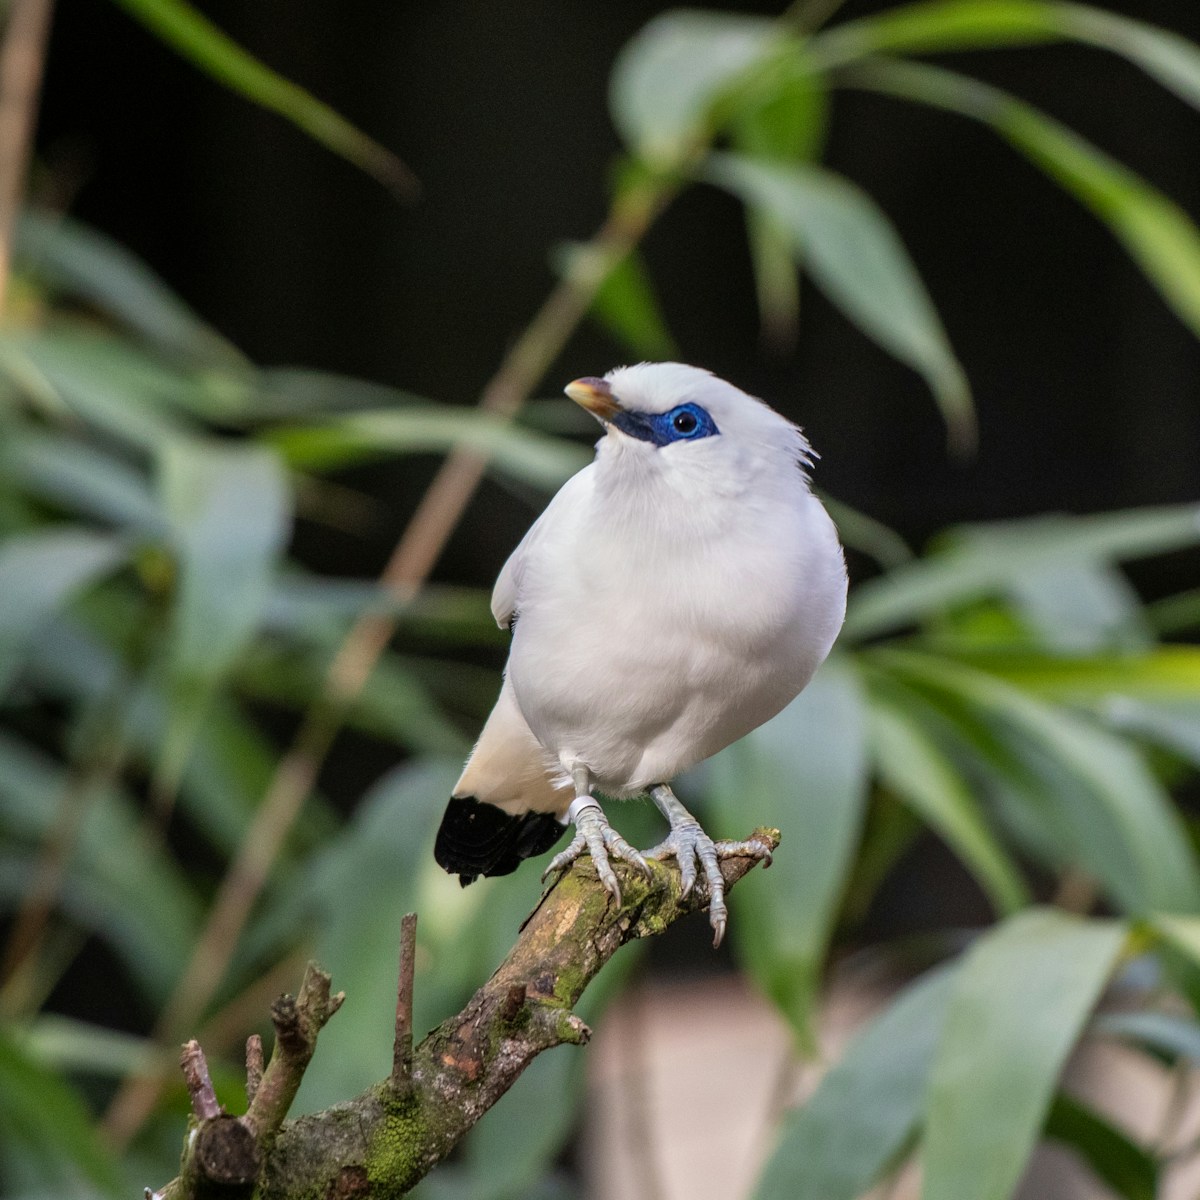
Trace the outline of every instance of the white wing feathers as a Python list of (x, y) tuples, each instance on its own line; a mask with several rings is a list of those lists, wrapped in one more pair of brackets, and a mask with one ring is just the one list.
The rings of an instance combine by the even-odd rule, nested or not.
[(501, 570), (494, 587), (491, 600), (491, 611), (499, 627), (508, 630), (519, 613), (522, 576), (527, 555), (566, 506), (577, 502), (578, 491), (590, 488), (594, 464), (586, 467), (566, 482), (511, 554)]

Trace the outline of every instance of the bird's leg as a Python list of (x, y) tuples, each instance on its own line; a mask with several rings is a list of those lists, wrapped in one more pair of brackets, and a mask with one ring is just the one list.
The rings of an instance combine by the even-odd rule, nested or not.
[(577, 766), (571, 771), (576, 794), (567, 812), (568, 819), (574, 823), (577, 832), (569, 846), (552, 860), (543, 875), (543, 879), (562, 872), (586, 851), (590, 854), (601, 882), (617, 904), (622, 903), (619, 883), (609, 861), (609, 852), (634, 866), (649, 879), (653, 874), (642, 855), (614, 830), (592, 793), (590, 773), (585, 766)]
[(724, 896), (724, 881), (719, 864), (721, 858), (751, 854), (771, 865), (770, 848), (758, 841), (732, 842), (714, 842), (666, 784), (659, 784), (650, 789), (650, 797), (670, 823), (671, 829), (666, 839), (645, 853), (647, 859), (658, 859), (675, 856), (680, 870), (683, 897), (690, 893), (698, 878), (698, 866), (703, 869), (709, 895), (709, 915), (714, 934), (714, 947), (719, 946), (723, 938), (728, 917)]

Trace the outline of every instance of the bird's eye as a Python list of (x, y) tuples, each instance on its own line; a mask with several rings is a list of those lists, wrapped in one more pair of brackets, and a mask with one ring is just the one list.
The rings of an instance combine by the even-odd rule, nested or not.
[(698, 427), (699, 422), (695, 414), (686, 409), (676, 413), (671, 421), (675, 431), (684, 436), (694, 433)]
[(663, 447), (679, 441), (695, 441), (719, 432), (709, 413), (701, 406), (689, 401), (666, 412), (649, 416), (621, 413), (616, 420), (617, 427), (627, 431), (631, 436), (643, 438), (658, 447)]

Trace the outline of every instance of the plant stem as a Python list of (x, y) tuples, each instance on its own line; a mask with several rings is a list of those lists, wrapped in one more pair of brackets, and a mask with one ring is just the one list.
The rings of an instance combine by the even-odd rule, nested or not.
[(0, 322), (6, 308), (12, 253), (13, 234), (24, 191), (54, 0), (11, 0), (0, 49)]
[[(359, 618), (344, 640), (326, 674), (321, 696), (308, 710), (289, 750), (281, 759), (262, 802), (217, 893), (207, 921), (184, 972), (156, 1023), (153, 1038), (164, 1044), (181, 1040), (204, 1012), (222, 982), (242, 930), (342, 724), (346, 710), (359, 693), (396, 629), (397, 615), (371, 613)], [(606, 221), (512, 347), (479, 399), (480, 410), (511, 420), (566, 345), (611, 269), (635, 247), (675, 192), (674, 181), (654, 181), (619, 194)], [(482, 480), (488, 459), (474, 451), (459, 449), (450, 453), (415, 511), (382, 573), (380, 583), (397, 601), (411, 601), (427, 578)], [(119, 1146), (127, 1144), (151, 1113), (165, 1081), (162, 1072), (126, 1079), (104, 1118), (105, 1134)]]

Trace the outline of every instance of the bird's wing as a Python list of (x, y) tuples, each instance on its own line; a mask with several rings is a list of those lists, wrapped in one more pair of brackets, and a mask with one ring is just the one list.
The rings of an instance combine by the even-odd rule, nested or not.
[(537, 526), (536, 522), (509, 557), (500, 572), (494, 587), (491, 600), (491, 610), (498, 626), (505, 630), (511, 628), (516, 611), (520, 584), (520, 576), (524, 551)]
[(589, 465), (568, 480), (554, 497), (541, 515), (530, 528), (504, 564), (495, 583), (491, 600), (491, 611), (498, 625), (503, 629), (510, 629), (519, 611), (523, 567), (529, 553), (541, 540), (550, 526), (563, 515), (563, 511), (579, 500), (582, 492), (590, 488), (592, 467)]

